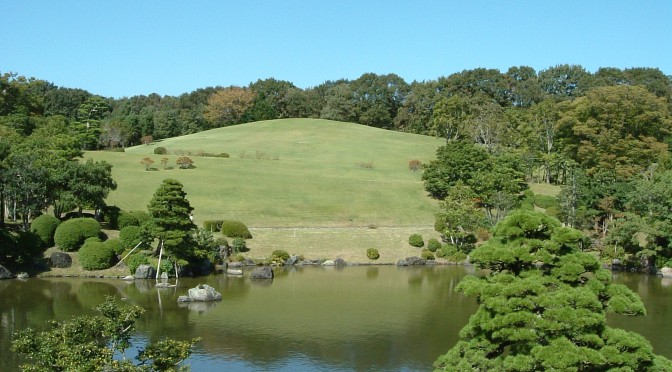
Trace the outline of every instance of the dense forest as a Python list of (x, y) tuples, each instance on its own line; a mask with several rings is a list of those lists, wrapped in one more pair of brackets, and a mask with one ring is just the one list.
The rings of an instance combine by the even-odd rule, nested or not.
[[(444, 201), (444, 212), (472, 208), (468, 200), (478, 200), (477, 207), (487, 212), (486, 227), (493, 227), (519, 200), (525, 188), (518, 180), (563, 186), (560, 198), (546, 210), (591, 237), (590, 248), (599, 251), (607, 259), (617, 258), (632, 266), (660, 267), (672, 258), (672, 177), (669, 146), (672, 139), (672, 78), (655, 68), (601, 68), (593, 73), (578, 65), (558, 65), (538, 72), (530, 67), (511, 67), (504, 73), (494, 69), (476, 68), (428, 81), (408, 83), (395, 74), (380, 75), (369, 72), (354, 80), (329, 81), (304, 90), (287, 81), (272, 79), (259, 80), (246, 86), (207, 87), (175, 97), (158, 95), (105, 98), (77, 88), (59, 87), (47, 81), (8, 73), (0, 74), (0, 225), (8, 217), (22, 221), (25, 229), (32, 218), (51, 205), (58, 217), (68, 212), (103, 208), (105, 195), (116, 187), (110, 176), (110, 164), (71, 162), (87, 150), (123, 151), (125, 146), (242, 123), (281, 118), (323, 118), (412, 133), (444, 137), (448, 144), (437, 151), (437, 160), (425, 165), (424, 182), (429, 195)], [(462, 226), (453, 238), (460, 239), (477, 229), (475, 223), (472, 229)], [(460, 179), (452, 179), (451, 171), (462, 166)]]

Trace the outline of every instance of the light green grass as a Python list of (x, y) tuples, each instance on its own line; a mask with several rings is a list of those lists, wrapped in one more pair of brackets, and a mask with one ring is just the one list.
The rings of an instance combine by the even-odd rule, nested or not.
[[(200, 225), (207, 219), (239, 219), (251, 227), (341, 227), (384, 226), (432, 226), (437, 203), (425, 195), (420, 177), (422, 172), (409, 172), (408, 161), (414, 158), (426, 162), (434, 158), (436, 149), (445, 141), (436, 138), (376, 129), (355, 124), (316, 119), (286, 119), (253, 123), (212, 130), (164, 140), (151, 145), (128, 148), (125, 153), (89, 152), (84, 156), (113, 163), (113, 176), (119, 188), (110, 194), (107, 203), (128, 210), (145, 210), (154, 192), (164, 178), (174, 178), (183, 183), (194, 212), (195, 222)], [(174, 166), (177, 155), (153, 155), (153, 149), (159, 146), (165, 147), (171, 153), (182, 151), (231, 154), (229, 159), (192, 156), (196, 169), (162, 170), (161, 157), (169, 157), (169, 165)], [(145, 171), (139, 160), (146, 156), (153, 158), (156, 171)], [(256, 151), (262, 152), (280, 160), (254, 160)], [(356, 166), (358, 162), (373, 162), (373, 170)], [(240, 159), (240, 154), (244, 151), (253, 158)]]
[(542, 195), (553, 196), (557, 197), (561, 191), (561, 187), (557, 185), (553, 185), (545, 183), (530, 183), (529, 186), (531, 191), (536, 195)]

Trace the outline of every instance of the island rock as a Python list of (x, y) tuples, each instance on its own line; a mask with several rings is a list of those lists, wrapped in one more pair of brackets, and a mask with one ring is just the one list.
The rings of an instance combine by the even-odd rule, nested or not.
[(137, 267), (136, 271), (133, 276), (137, 279), (151, 279), (155, 277), (156, 275), (156, 271), (153, 266), (144, 264)]
[(407, 257), (404, 259), (400, 260), (395, 264), (398, 266), (409, 266), (420, 265), (424, 265), (426, 264), (426, 260), (416, 256), (410, 256), (412, 257)]
[(273, 279), (274, 275), (273, 271), (270, 267), (264, 266), (265, 267), (260, 267), (256, 268), (252, 271), (250, 275), (250, 279)]
[(219, 301), (222, 299), (222, 295), (218, 292), (212, 287), (206, 284), (200, 284), (196, 287), (188, 290), (188, 298), (192, 301)]
[(672, 278), (672, 268), (668, 267), (664, 267), (660, 270), (662, 277), (667, 278)]

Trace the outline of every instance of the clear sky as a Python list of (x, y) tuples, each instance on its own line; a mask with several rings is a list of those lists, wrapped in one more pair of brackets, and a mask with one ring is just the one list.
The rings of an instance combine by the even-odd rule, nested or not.
[(0, 72), (13, 72), (50, 81), (59, 86), (85, 89), (92, 93), (114, 98), (144, 94), (178, 95), (209, 86), (247, 85), (257, 80), (271, 77), (292, 82), (299, 87), (305, 88), (341, 78), (355, 79), (367, 71), (379, 74), (396, 73), (408, 82), (434, 79), (467, 69), (483, 67), (505, 71), (512, 66), (527, 65), (539, 71), (558, 64), (580, 64), (593, 73), (600, 67), (656, 67), (668, 75), (672, 75), (672, 0), (632, 1), (604, 0), (526, 1), (323, 0), (289, 1), (234, 0), (190, 1), (121, 0), (105, 1), (0, 0)]

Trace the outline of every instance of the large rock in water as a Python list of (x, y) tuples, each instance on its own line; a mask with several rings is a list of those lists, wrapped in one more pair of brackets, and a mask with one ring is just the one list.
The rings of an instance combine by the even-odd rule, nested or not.
[(204, 284), (200, 284), (196, 287), (188, 290), (188, 296), (191, 301), (219, 301), (222, 299), (222, 295), (218, 292), (212, 287), (208, 285)]
[(8, 269), (7, 270), (4, 266), (0, 265), (0, 279), (10, 279), (14, 276), (13, 275)]
[(156, 271), (153, 266), (144, 264), (137, 267), (135, 274), (134, 272), (134, 277), (137, 279), (150, 279), (155, 278), (156, 274)]
[(409, 266), (420, 265), (424, 265), (426, 264), (426, 260), (416, 256), (412, 256), (398, 261), (396, 265), (399, 266)]
[(72, 259), (70, 255), (66, 253), (62, 252), (55, 252), (51, 254), (50, 259), (50, 266), (54, 268), (67, 268), (71, 267), (72, 263)]
[(668, 267), (662, 267), (660, 271), (662, 276), (665, 278), (672, 278), (672, 268)]
[(250, 275), (250, 279), (273, 279), (274, 275), (273, 271), (270, 267), (264, 266), (265, 267), (260, 267), (256, 268), (252, 271)]

